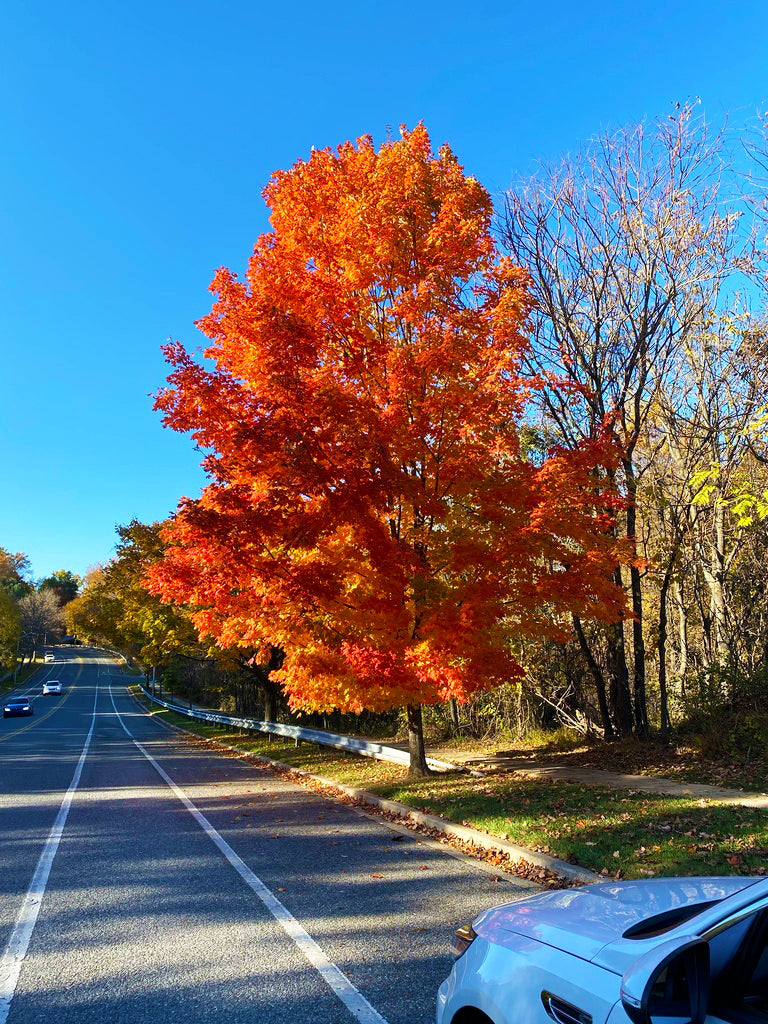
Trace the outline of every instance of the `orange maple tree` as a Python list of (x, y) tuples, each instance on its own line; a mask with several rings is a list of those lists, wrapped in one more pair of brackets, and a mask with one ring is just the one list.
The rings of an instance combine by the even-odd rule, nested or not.
[(499, 257), (490, 229), (491, 203), (486, 190), (463, 170), (447, 146), (434, 153), (426, 129), (421, 125), (376, 149), (369, 136), (274, 174), (263, 194), (271, 210), (271, 230), (257, 241), (244, 282), (222, 268), (211, 285), (217, 302), (199, 326), (211, 343), (198, 363), (177, 343), (164, 350), (173, 370), (156, 403), (168, 427), (187, 432), (208, 452), (204, 464), (211, 481), (198, 500), (183, 500), (165, 532), (166, 556), (150, 570), (147, 586), (165, 600), (193, 606), (196, 628), (222, 645), (279, 646), (287, 655), (277, 677), (295, 709), (408, 709), (412, 772), (425, 771), (421, 705), (470, 695), (523, 675), (508, 640), (519, 633), (565, 637), (560, 618), (567, 613), (611, 619), (622, 613), (623, 595), (610, 581), (617, 554), (610, 529), (613, 498), (596, 471), (616, 459), (606, 440), (532, 461), (521, 448), (520, 429), (532, 380), (522, 380), (519, 363), (530, 302), (525, 273)]

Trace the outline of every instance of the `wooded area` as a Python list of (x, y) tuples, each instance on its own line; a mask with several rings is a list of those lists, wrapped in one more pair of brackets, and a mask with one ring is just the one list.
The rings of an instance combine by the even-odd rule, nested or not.
[(537, 721), (566, 723), (595, 737), (667, 735), (680, 724), (717, 720), (746, 752), (768, 742), (766, 561), (768, 506), (768, 349), (766, 343), (766, 124), (746, 136), (711, 129), (689, 104), (666, 119), (596, 136), (583, 150), (516, 183), (493, 214), (490, 198), (445, 146), (435, 155), (423, 126), (375, 149), (370, 139), (318, 153), (273, 177), (265, 192), (273, 230), (258, 240), (244, 281), (224, 270), (213, 281), (217, 304), (200, 326), (211, 344), (200, 362), (176, 344), (167, 350), (172, 375), (156, 402), (170, 428), (191, 431), (212, 482), (198, 500), (186, 500), (167, 524), (121, 526), (117, 558), (93, 574), (67, 612), (73, 631), (135, 652), (146, 665), (183, 666), (217, 664), (219, 693), (258, 694), (266, 718), (276, 713), (282, 690), (297, 712), (406, 709), (415, 769), (424, 770), (420, 707), (435, 706), (434, 720), (482, 733)]

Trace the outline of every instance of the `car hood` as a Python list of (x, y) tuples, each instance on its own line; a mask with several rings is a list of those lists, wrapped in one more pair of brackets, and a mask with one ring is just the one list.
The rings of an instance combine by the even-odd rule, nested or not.
[(581, 888), (544, 893), (493, 909), (479, 916), (473, 923), (476, 933), (492, 942), (505, 946), (505, 936), (512, 934), (522, 935), (562, 950), (587, 961), (595, 961), (610, 970), (622, 974), (628, 954), (630, 962), (642, 954), (648, 946), (657, 944), (661, 939), (623, 938), (627, 931), (645, 920), (683, 907), (719, 901), (755, 883), (756, 878), (740, 877), (655, 879), (630, 882), (602, 883)]

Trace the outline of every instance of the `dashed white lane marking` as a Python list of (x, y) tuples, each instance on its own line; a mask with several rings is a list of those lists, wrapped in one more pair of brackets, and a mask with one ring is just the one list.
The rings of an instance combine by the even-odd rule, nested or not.
[(90, 728), (71, 782), (39, 859), (29, 887), (24, 899), (15, 925), (0, 963), (0, 1024), (5, 1024), (15, 992), (20, 973), (37, 920), (51, 869), (63, 832), (73, 798), (78, 786), (96, 722), (96, 705), (98, 694), (98, 685), (95, 694)]
[(317, 970), (334, 993), (356, 1019), (364, 1024), (387, 1024), (386, 1020), (365, 998), (346, 976), (328, 957), (321, 948), (290, 912), (271, 891), (246, 864), (144, 747), (129, 731), (116, 707), (111, 685), (109, 691), (115, 713), (124, 731), (138, 749), (150, 763), (208, 836), (302, 952), (313, 967)]

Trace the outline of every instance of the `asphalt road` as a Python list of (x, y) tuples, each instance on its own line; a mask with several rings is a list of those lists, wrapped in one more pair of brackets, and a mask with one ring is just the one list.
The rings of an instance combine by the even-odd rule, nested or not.
[[(119, 665), (101, 652), (58, 648), (56, 665), (48, 665), (21, 691), (34, 695), (34, 716), (0, 720), (0, 1024), (119, 1022), (291, 1024), (305, 1023), (426, 1024), (434, 1019), (435, 990), (450, 968), (451, 929), (492, 905), (535, 891), (532, 884), (492, 875), (485, 867), (289, 783), (243, 760), (215, 753), (165, 729), (133, 704)], [(45, 678), (60, 678), (65, 689), (60, 697), (39, 695)]]

